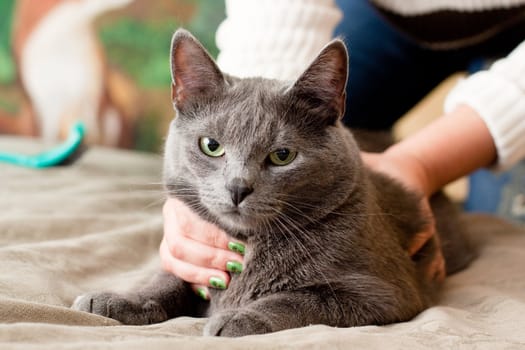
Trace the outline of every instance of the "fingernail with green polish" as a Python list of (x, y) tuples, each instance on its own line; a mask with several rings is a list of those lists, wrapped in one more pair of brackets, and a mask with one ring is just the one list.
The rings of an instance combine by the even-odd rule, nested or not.
[(218, 289), (226, 289), (226, 285), (225, 281), (221, 278), (217, 277), (211, 277), (209, 280), (209, 282), (210, 286), (211, 286)]
[(228, 249), (232, 251), (243, 255), (245, 252), (245, 247), (243, 244), (236, 242), (229, 242), (228, 245)]
[(243, 265), (241, 263), (234, 261), (228, 261), (226, 264), (226, 270), (233, 273), (241, 273), (243, 269)]
[(204, 300), (209, 300), (208, 294), (207, 293), (205, 289), (206, 288), (197, 288), (197, 290), (196, 291), (198, 296), (200, 297)]

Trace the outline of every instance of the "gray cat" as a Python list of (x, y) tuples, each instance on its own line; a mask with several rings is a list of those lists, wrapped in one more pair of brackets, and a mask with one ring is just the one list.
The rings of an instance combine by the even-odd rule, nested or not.
[[(165, 150), (164, 183), (170, 194), (181, 199), (204, 218), (219, 225), (233, 238), (246, 243), (245, 269), (239, 274), (233, 274), (227, 290), (212, 290), (210, 303), (199, 299), (186, 282), (166, 273), (159, 273), (150, 284), (124, 295), (108, 292), (87, 294), (77, 298), (73, 308), (113, 318), (127, 324), (149, 324), (184, 315), (210, 317), (203, 332), (208, 335), (235, 336), (270, 332), (316, 324), (344, 327), (374, 324), (378, 325), (408, 320), (433, 303), (439, 286), (424, 274), (436, 250), (436, 240), (431, 241), (412, 259), (407, 253), (407, 246), (413, 235), (422, 230), (426, 221), (418, 206), (419, 198), (388, 177), (372, 172), (363, 166), (357, 144), (352, 134), (340, 121), (344, 111), (348, 58), (344, 43), (340, 39), (330, 42), (296, 82), (291, 83), (260, 78), (240, 79), (222, 73), (199, 42), (188, 31), (178, 30), (173, 37), (171, 50), (172, 96), (177, 115), (170, 126)], [(465, 266), (473, 257), (451, 205), (442, 197), (435, 200), (442, 212), (436, 214), (449, 274)]]

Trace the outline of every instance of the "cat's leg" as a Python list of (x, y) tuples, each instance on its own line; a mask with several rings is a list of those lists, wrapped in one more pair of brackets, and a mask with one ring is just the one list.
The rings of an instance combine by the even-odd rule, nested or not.
[(348, 327), (368, 325), (380, 325), (409, 320), (425, 308), (425, 302), (416, 287), (408, 282), (391, 283), (372, 276), (358, 275), (342, 277), (339, 282), (313, 286), (299, 290), (274, 294), (261, 298), (242, 308), (227, 310), (213, 314), (204, 328), (204, 335), (237, 337), (252, 334), (260, 334), (317, 324), (322, 324), (337, 327)]
[(253, 334), (263, 334), (293, 328), (303, 327), (313, 324), (323, 324), (335, 326), (345, 326), (343, 307), (344, 306), (330, 289), (321, 286), (313, 290), (303, 290), (277, 293), (258, 299), (245, 307), (226, 310), (213, 314), (209, 319), (204, 329), (204, 335), (235, 337)]
[(92, 313), (111, 318), (129, 325), (141, 325), (161, 322), (181, 315), (194, 316), (200, 316), (205, 307), (204, 302), (198, 298), (187, 283), (169, 273), (159, 272), (149, 283), (135, 291), (122, 294), (110, 292), (92, 292), (77, 297), (72, 306), (73, 309)]
[(230, 309), (215, 313), (210, 317), (204, 329), (204, 335), (234, 337), (238, 337), (253, 334), (261, 334), (268, 333), (290, 328), (295, 328), (314, 323), (320, 323), (316, 317), (311, 317), (314, 313), (308, 308), (321, 308), (324, 302), (314, 295), (292, 292), (285, 292), (272, 295), (258, 299), (246, 307), (234, 309)]

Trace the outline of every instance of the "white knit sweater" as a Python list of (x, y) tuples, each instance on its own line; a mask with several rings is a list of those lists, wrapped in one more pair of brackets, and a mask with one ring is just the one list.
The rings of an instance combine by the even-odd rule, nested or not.
[(225, 71), (240, 77), (257, 76), (288, 80), (296, 78), (319, 52), (322, 47), (332, 38), (334, 28), (342, 18), (342, 13), (335, 5), (334, 0), (226, 0), (226, 18), (218, 29), (216, 38), (220, 53), (218, 57), (218, 65)]
[[(220, 50), (218, 64), (224, 71), (240, 77), (255, 76), (289, 80), (296, 79), (332, 36), (334, 28), (342, 18), (342, 14), (333, 0), (226, 0), (226, 9), (227, 17), (218, 29), (217, 36), (217, 44)], [(461, 82), (449, 95), (445, 104), (445, 110), (449, 111), (461, 103), (466, 103), (475, 109), (486, 123), (494, 139), (498, 153), (498, 164), (500, 168), (508, 167), (525, 157), (525, 41), (507, 57), (499, 60), (488, 70), (473, 75)], [(375, 0), (379, 6), (400, 14), (414, 15), (436, 10), (450, 9), (463, 11), (510, 7), (523, 4), (525, 0), (432, 0)]]
[(495, 62), (490, 69), (472, 75), (458, 84), (448, 95), (445, 104), (445, 111), (449, 112), (458, 105), (464, 103), (475, 109), (485, 122), (494, 139), (498, 153), (498, 167), (503, 169), (514, 164), (525, 156), (525, 40), (508, 56)]

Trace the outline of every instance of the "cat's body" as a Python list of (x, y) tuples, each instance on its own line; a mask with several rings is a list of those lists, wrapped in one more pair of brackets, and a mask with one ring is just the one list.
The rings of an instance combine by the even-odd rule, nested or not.
[[(354, 137), (338, 120), (343, 113), (347, 66), (346, 49), (341, 41), (334, 41), (327, 46), (302, 76), (293, 84), (260, 78), (238, 79), (222, 74), (202, 48), (188, 32), (178, 31), (174, 37), (172, 51), (173, 99), (178, 114), (171, 125), (166, 145), (164, 176), (165, 185), (170, 193), (184, 201), (204, 218), (219, 225), (233, 238), (247, 244), (243, 273), (233, 275), (227, 290), (212, 290), (209, 304), (195, 296), (188, 284), (163, 272), (140, 291), (125, 296), (111, 293), (91, 293), (77, 299), (74, 308), (112, 317), (128, 324), (144, 324), (184, 315), (211, 317), (205, 328), (205, 334), (232, 336), (269, 332), (315, 324), (325, 324), (339, 327), (407, 321), (432, 303), (438, 285), (424, 274), (436, 250), (436, 240), (429, 241), (415, 261), (407, 253), (408, 242), (427, 222), (419, 207), (419, 198), (389, 178), (372, 172), (363, 166)], [(451, 250), (444, 246), (449, 271), (464, 267), (471, 257), (461, 232), (448, 231), (442, 239), (459, 241)]]

